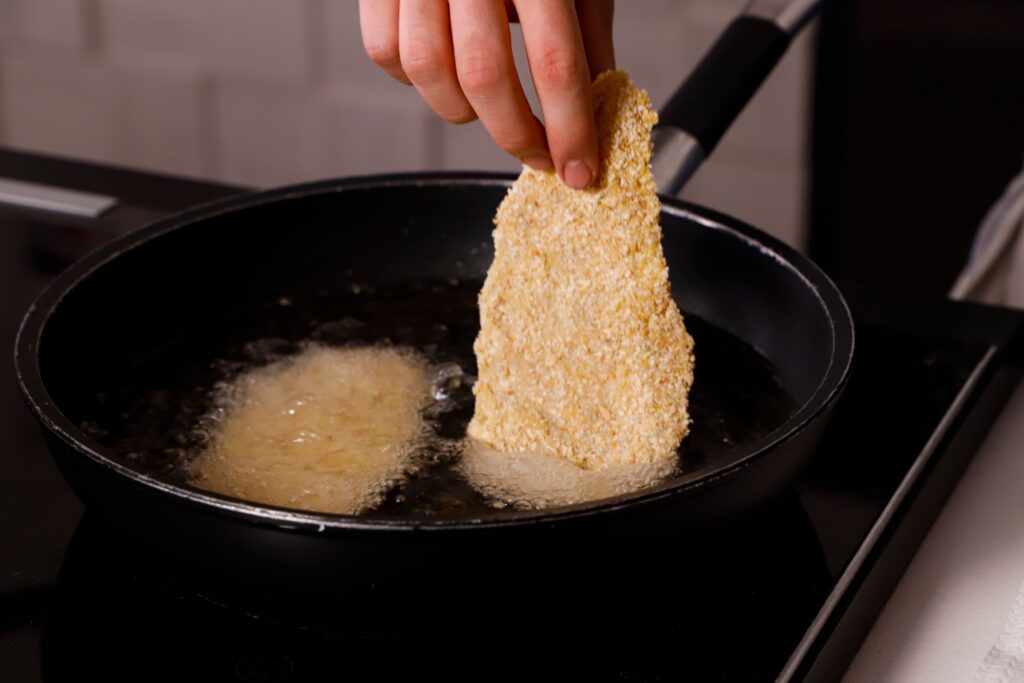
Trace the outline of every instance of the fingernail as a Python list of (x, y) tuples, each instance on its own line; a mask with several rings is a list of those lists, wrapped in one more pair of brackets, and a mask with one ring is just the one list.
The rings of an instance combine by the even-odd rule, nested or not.
[(546, 156), (535, 156), (531, 157), (527, 157), (520, 160), (531, 169), (541, 171), (553, 168), (553, 163), (550, 157)]
[(562, 175), (565, 183), (570, 187), (574, 189), (582, 189), (588, 186), (593, 179), (593, 174), (589, 166), (581, 161), (570, 161), (564, 166)]

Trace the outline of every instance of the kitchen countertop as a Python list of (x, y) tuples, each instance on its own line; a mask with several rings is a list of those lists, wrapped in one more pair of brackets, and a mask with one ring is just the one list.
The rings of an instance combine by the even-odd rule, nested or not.
[(843, 683), (918, 682), (940, 683), (969, 681), (1000, 633), (1024, 576), (1024, 494), (1024, 384), (1018, 387), (947, 502), (846, 673)]

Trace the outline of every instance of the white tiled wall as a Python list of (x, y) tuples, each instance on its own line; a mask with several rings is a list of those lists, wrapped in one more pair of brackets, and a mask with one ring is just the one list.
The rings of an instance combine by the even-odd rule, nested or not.
[[(436, 118), (410, 88), (390, 81), (362, 53), (355, 0), (0, 0), (0, 144), (175, 173), (266, 186), (330, 176), (441, 168), (515, 170), (518, 164), (493, 146), (478, 123), (452, 127)], [(683, 196), (745, 219), (799, 245), (802, 240), (810, 39), (801, 37)], [(660, 105), (743, 4), (744, 0), (621, 0), (617, 3), (616, 46), (619, 61)]]
[(3, 47), (42, 52), (81, 54), (89, 45), (91, 34), (91, 21), (87, 11), (87, 5), (81, 0), (4, 0), (0, 5), (0, 40)]
[[(96, 25), (99, 38), (98, 50), (105, 62), (117, 64), (173, 64), (202, 71), (207, 61), (205, 48), (207, 36), (203, 10), (206, 0), (94, 0)], [(49, 0), (41, 0), (44, 5)]]

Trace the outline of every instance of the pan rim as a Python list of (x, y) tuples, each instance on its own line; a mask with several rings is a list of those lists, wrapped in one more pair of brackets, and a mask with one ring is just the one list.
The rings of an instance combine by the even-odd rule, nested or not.
[(662, 212), (729, 234), (768, 256), (800, 278), (817, 299), (832, 329), (832, 348), (829, 365), (812, 395), (786, 420), (760, 442), (728, 466), (688, 480), (662, 483), (643, 490), (569, 506), (517, 512), (513, 515), (478, 518), (419, 519), (385, 518), (303, 511), (250, 502), (180, 484), (134, 470), (118, 460), (115, 454), (89, 437), (60, 410), (47, 391), (39, 365), (38, 346), (48, 322), (67, 294), (108, 262), (167, 233), (222, 214), (301, 197), (398, 186), (425, 186), (508, 187), (517, 176), (510, 173), (448, 172), (386, 174), (323, 180), (246, 193), (206, 203), (174, 213), (121, 235), (78, 260), (49, 283), (28, 308), (19, 326), (14, 347), (15, 375), (24, 398), (39, 422), (77, 454), (122, 477), (130, 484), (194, 505), (261, 524), (315, 532), (452, 531), (503, 529), (579, 520), (657, 504), (667, 499), (712, 488), (738, 474), (798, 434), (836, 399), (848, 377), (855, 345), (852, 315), (838, 288), (818, 266), (785, 243), (737, 219), (702, 206), (662, 196)]

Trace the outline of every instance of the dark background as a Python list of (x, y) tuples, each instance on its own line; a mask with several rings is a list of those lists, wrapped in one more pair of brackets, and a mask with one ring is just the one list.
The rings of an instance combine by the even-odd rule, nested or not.
[(1024, 165), (1024, 2), (1016, 0), (838, 0), (829, 4), (821, 20), (815, 79), (809, 254), (844, 287), (867, 287), (887, 292), (941, 296), (948, 290), (964, 263), (974, 231), (986, 212)]

